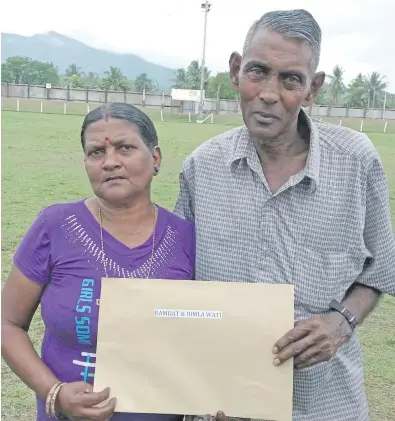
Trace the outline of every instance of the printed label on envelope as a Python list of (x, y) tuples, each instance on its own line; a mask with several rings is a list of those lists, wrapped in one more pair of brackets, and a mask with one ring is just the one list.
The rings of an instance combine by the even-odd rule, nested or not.
[(155, 317), (179, 318), (185, 318), (208, 319), (222, 319), (222, 311), (194, 310), (190, 310), (168, 309), (155, 309), (154, 313)]

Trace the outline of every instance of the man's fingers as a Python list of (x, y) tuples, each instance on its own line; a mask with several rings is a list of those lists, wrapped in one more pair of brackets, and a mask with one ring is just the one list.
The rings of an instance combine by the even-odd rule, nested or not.
[(305, 351), (298, 355), (294, 358), (294, 364), (295, 368), (299, 368), (308, 366), (310, 361), (314, 359), (318, 358), (322, 350), (319, 346), (315, 345), (310, 347)]
[(114, 412), (116, 405), (116, 399), (112, 398), (107, 404), (101, 407), (94, 407), (89, 408), (87, 407), (81, 408), (80, 414), (77, 416), (84, 419), (86, 418), (90, 420), (104, 421), (108, 419)]
[(303, 363), (298, 363), (300, 364), (294, 366), (298, 370), (312, 366), (321, 362), (325, 360), (321, 359), (321, 355), (319, 354), (318, 354), (314, 356), (310, 358), (310, 359)]
[(81, 406), (86, 407), (91, 407), (99, 404), (109, 399), (110, 394), (110, 390), (111, 389), (107, 388), (102, 391), (98, 392), (92, 392), (79, 395), (79, 399)]
[(313, 335), (310, 335), (296, 342), (293, 342), (282, 351), (277, 354), (273, 362), (275, 365), (279, 365), (284, 362), (304, 352), (309, 348), (314, 345), (315, 341)]
[(274, 354), (277, 354), (294, 342), (298, 341), (307, 335), (311, 331), (308, 325), (308, 321), (303, 321), (298, 323), (297, 323), (293, 329), (289, 331), (281, 338), (274, 344), (273, 351)]
[(226, 416), (224, 412), (222, 411), (218, 411), (216, 415), (216, 417), (217, 421), (226, 421)]

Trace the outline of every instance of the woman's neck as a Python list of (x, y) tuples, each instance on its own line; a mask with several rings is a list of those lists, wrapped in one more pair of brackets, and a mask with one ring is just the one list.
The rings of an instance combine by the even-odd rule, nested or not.
[(114, 237), (127, 246), (131, 248), (136, 247), (144, 243), (153, 233), (155, 222), (155, 209), (154, 205), (149, 198), (129, 206), (116, 207), (101, 199), (97, 198), (93, 198), (86, 201), (86, 205), (102, 227)]
[(117, 207), (100, 198), (96, 198), (96, 202), (97, 212), (100, 205), (103, 223), (107, 222), (108, 223), (117, 225), (120, 224), (125, 227), (125, 223), (129, 226), (133, 226), (140, 225), (148, 219), (151, 220), (154, 213), (154, 206), (150, 198), (147, 198), (131, 204), (127, 206)]

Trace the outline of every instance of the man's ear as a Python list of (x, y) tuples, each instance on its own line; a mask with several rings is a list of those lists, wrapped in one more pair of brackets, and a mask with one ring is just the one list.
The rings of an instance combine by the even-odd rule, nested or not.
[(319, 72), (314, 74), (311, 81), (309, 93), (308, 94), (303, 102), (303, 107), (308, 107), (314, 104), (315, 101), (318, 95), (320, 88), (323, 86), (325, 79), (326, 76), (324, 72)]
[(239, 74), (241, 66), (241, 62), (242, 58), (240, 54), (236, 52), (233, 52), (230, 57), (229, 59), (230, 79), (232, 85), (235, 91), (238, 92), (239, 90)]

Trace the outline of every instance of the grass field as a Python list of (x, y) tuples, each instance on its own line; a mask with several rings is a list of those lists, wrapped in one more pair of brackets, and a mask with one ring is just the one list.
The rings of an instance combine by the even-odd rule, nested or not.
[[(22, 236), (41, 208), (55, 202), (68, 201), (90, 196), (91, 192), (83, 167), (83, 157), (80, 145), (79, 134), (82, 117), (73, 115), (60, 115), (8, 112), (2, 112), (2, 179), (3, 183), (2, 196), (2, 279), (4, 280), (10, 268), (12, 255)], [(363, 344), (366, 384), (373, 421), (394, 421), (395, 406), (395, 299), (385, 297), (379, 307), (360, 330)], [(156, 122), (164, 158), (160, 176), (155, 179), (153, 194), (155, 201), (168, 208), (172, 208), (178, 191), (178, 174), (183, 158), (203, 141), (228, 129), (230, 125), (209, 124), (193, 125), (176, 122)], [(30, 421), (34, 419), (35, 404), (33, 395), (10, 371), (6, 365), (2, 362), (2, 421)], [(385, 134), (379, 133), (369, 135), (380, 152), (389, 178), (393, 227), (395, 227), (395, 134)], [(40, 319), (36, 315), (30, 333), (35, 346), (39, 349), (43, 328)]]
[[(21, 99), (13, 98), (2, 98), (2, 110), (7, 111), (17, 111), (17, 101), (19, 101), (19, 112), (28, 112), (41, 113), (41, 103), (44, 114), (61, 114), (74, 115), (85, 115), (87, 111), (97, 107), (99, 103), (71, 102), (67, 102), (54, 100)], [(363, 131), (367, 133), (384, 133), (384, 127), (387, 134), (395, 134), (395, 120), (365, 119), (363, 123)], [(359, 131), (361, 127), (361, 119), (355, 118), (350, 118), (320, 117), (318, 118), (333, 124), (339, 124)], [(235, 114), (213, 115), (214, 124), (233, 126), (242, 124), (242, 118), (240, 113)], [(184, 123), (188, 122), (188, 114), (180, 114), (168, 108), (164, 108), (163, 113), (165, 122), (179, 122)], [(160, 107), (147, 107), (143, 109), (152, 119), (160, 121)]]

